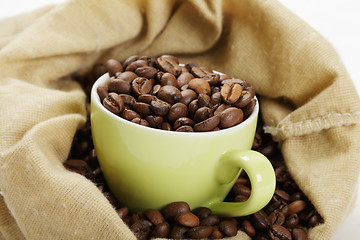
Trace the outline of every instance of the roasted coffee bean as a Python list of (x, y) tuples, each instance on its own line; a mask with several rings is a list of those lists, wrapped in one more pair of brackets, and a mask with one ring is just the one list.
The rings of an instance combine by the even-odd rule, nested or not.
[(171, 107), (168, 103), (159, 99), (154, 99), (156, 100), (151, 101), (150, 106), (151, 109), (156, 115), (163, 116), (167, 115)]
[(170, 104), (173, 104), (180, 101), (181, 99), (181, 93), (179, 89), (173, 86), (169, 85), (164, 85), (166, 86), (161, 87), (157, 95), (158, 98)]
[(174, 103), (176, 104), (172, 105), (168, 113), (167, 117), (169, 121), (174, 121), (179, 118), (183, 117), (187, 117), (188, 113), (188, 109), (186, 105), (184, 103), (180, 103), (181, 102), (177, 103)]
[(142, 102), (136, 102), (135, 104), (134, 102), (133, 108), (135, 111), (143, 117), (145, 117), (151, 114), (152, 113), (151, 109), (152, 111), (152, 106), (149, 104)]
[(276, 211), (272, 212), (269, 216), (269, 219), (272, 225), (276, 224), (277, 225), (283, 225), (285, 222), (285, 216), (282, 212)]
[(180, 132), (194, 132), (194, 131), (193, 127), (192, 127), (188, 125), (184, 125), (182, 126), (177, 128), (175, 131)]
[(231, 82), (229, 83), (233, 83), (241, 85), (244, 88), (242, 89), (247, 89), (245, 88), (249, 87), (249, 85), (245, 80), (233, 78), (227, 78), (229, 79), (222, 80), (221, 83), (222, 85), (226, 85), (224, 84)]
[(243, 111), (240, 109), (233, 107), (231, 107), (221, 112), (220, 117), (220, 126), (223, 128), (228, 128), (236, 125), (242, 122), (244, 117)]
[(130, 85), (132, 81), (138, 77), (134, 72), (128, 71), (124, 71), (126, 72), (122, 72), (116, 75), (116, 78), (120, 80), (123, 80), (129, 83)]
[(152, 84), (150, 80), (146, 79), (147, 78), (138, 77), (132, 81), (132, 90), (136, 96), (139, 96), (143, 94), (147, 94), (151, 92), (152, 88)]
[(116, 211), (118, 215), (121, 219), (124, 219), (127, 215), (128, 217), (129, 209), (127, 207), (123, 207), (116, 210)]
[(92, 78), (92, 79), (96, 80), (97, 79), (101, 76), (108, 72), (107, 68), (106, 68), (105, 64), (100, 63), (96, 63), (93, 67), (90, 74)]
[(177, 119), (176, 119), (173, 125), (173, 129), (175, 130), (182, 126), (183, 126), (187, 125), (192, 127), (193, 126), (195, 125), (194, 121), (191, 119), (187, 117), (181, 117)]
[(172, 74), (177, 77), (178, 76), (181, 74), (182, 70), (178, 63), (174, 58), (175, 57), (171, 56), (172, 57), (164, 55), (157, 58), (157, 64), (160, 69), (165, 72), (168, 72)]
[(237, 195), (234, 197), (234, 201), (237, 202), (246, 202), (244, 201), (248, 200), (249, 197), (247, 196), (241, 195)]
[(143, 94), (139, 96), (138, 99), (139, 102), (143, 102), (149, 104), (150, 104), (152, 100), (156, 100), (156, 96), (155, 96), (151, 94)]
[(165, 219), (168, 220), (173, 219), (179, 214), (185, 212), (190, 212), (190, 208), (187, 202), (174, 202), (169, 204), (162, 210), (162, 213)]
[(107, 97), (103, 100), (103, 104), (106, 109), (115, 114), (121, 114), (125, 107), (124, 104), (124, 102), (120, 95), (112, 92), (107, 95)]
[(177, 85), (180, 89), (183, 86), (188, 84), (194, 77), (191, 73), (187, 72), (182, 72), (177, 78)]
[(176, 78), (173, 74), (167, 72), (165, 73), (161, 73), (159, 76), (158, 74), (158, 78), (160, 82), (161, 86), (170, 85), (176, 87), (178, 87), (177, 83), (177, 79)]
[(163, 122), (162, 124), (161, 122), (161, 126), (160, 129), (168, 131), (171, 131), (172, 129), (171, 124), (167, 122)]
[(123, 67), (120, 62), (114, 59), (109, 59), (105, 64), (105, 66), (110, 75), (110, 76), (114, 76), (116, 73), (121, 72), (123, 71)]
[(165, 221), (163, 217), (163, 216), (160, 211), (153, 209), (148, 209), (144, 211), (144, 214), (147, 219), (153, 224), (156, 225), (164, 222)]
[(209, 107), (204, 107), (200, 108), (195, 112), (193, 120), (197, 123), (205, 120), (213, 116), (214, 115), (212, 111)]
[(191, 239), (205, 239), (211, 235), (213, 231), (213, 228), (210, 226), (200, 226), (196, 227), (189, 229), (187, 233)]
[(298, 213), (302, 211), (306, 208), (306, 202), (302, 200), (297, 200), (289, 204), (289, 214), (293, 214)]
[(206, 207), (199, 207), (192, 211), (200, 220), (202, 220), (206, 218), (211, 215), (212, 212), (211, 209), (210, 209)]
[(142, 126), (144, 126), (148, 127), (149, 125), (149, 123), (144, 119), (139, 118), (135, 118), (130, 121), (137, 124), (138, 124)]
[(256, 230), (252, 224), (249, 220), (244, 220), (242, 223), (242, 225), (244, 229), (248, 236), (249, 235), (250, 237), (254, 237), (256, 234)]
[(131, 107), (135, 104), (133, 103), (136, 103), (136, 99), (132, 96), (127, 94), (119, 94), (122, 99), (123, 99), (125, 106), (127, 106)]
[(216, 92), (212, 94), (211, 97), (211, 103), (214, 105), (221, 104), (222, 102), (221, 94), (220, 92)]
[(221, 232), (217, 226), (215, 227), (213, 227), (213, 231), (211, 235), (210, 234), (210, 239), (220, 239), (224, 237), (222, 232)]
[(218, 106), (214, 112), (214, 115), (218, 115), (220, 114), (225, 110), (231, 107), (231, 105), (225, 104), (220, 104), (222, 105)]
[(243, 110), (244, 119), (248, 118), (250, 116), (254, 109), (256, 104), (256, 99), (252, 98), (254, 99), (251, 99), (250, 103), (245, 106), (242, 110)]
[(144, 67), (140, 67), (136, 68), (135, 72), (139, 77), (143, 77), (149, 79), (154, 79), (155, 75), (156, 77), (157, 72), (158, 72), (156, 68), (149, 66), (142, 66)]
[(108, 91), (110, 92), (114, 92), (120, 94), (129, 94), (131, 91), (131, 86), (127, 81), (115, 78), (116, 77), (111, 77), (109, 81), (108, 87)]
[(231, 105), (238, 108), (243, 108), (249, 104), (251, 100), (254, 96), (249, 91), (245, 90), (243, 91), (242, 92), (242, 93), (240, 97), (236, 102)]
[(219, 125), (220, 121), (220, 117), (219, 115), (215, 115), (202, 121), (194, 125), (194, 131), (199, 132), (204, 132), (211, 131), (217, 127)]
[(199, 94), (198, 99), (198, 104), (199, 108), (204, 107), (211, 107), (211, 97), (209, 95), (205, 94)]
[(134, 56), (131, 56), (124, 60), (123, 64), (123, 68), (125, 68), (133, 62), (139, 59), (141, 57), (137, 55), (132, 55)]
[(194, 116), (195, 112), (199, 109), (198, 104), (198, 99), (195, 99), (191, 101), (188, 106), (188, 111), (190, 116)]
[(135, 118), (141, 118), (141, 115), (134, 111), (129, 109), (124, 109), (121, 115), (122, 117), (123, 118), (129, 121), (133, 120)]
[(308, 221), (308, 223), (310, 227), (314, 227), (323, 222), (323, 221), (320, 215), (318, 214), (314, 214)]
[(262, 210), (260, 210), (252, 215), (252, 221), (256, 229), (261, 230), (261, 231), (264, 230), (269, 229), (271, 225), (271, 223), (266, 213)]
[(286, 192), (284, 190), (276, 189), (274, 193), (274, 196), (276, 196), (280, 198), (282, 200), (288, 202), (290, 201), (290, 195)]
[(145, 119), (147, 120), (150, 126), (150, 127), (157, 128), (162, 124), (164, 120), (162, 116), (152, 115), (147, 115)]
[(219, 229), (227, 236), (229, 237), (236, 236), (237, 232), (237, 226), (233, 221), (227, 220), (223, 220), (225, 221), (221, 221), (219, 225)]
[(201, 220), (200, 225), (205, 226), (214, 226), (219, 224), (220, 220), (220, 218), (218, 216), (214, 215), (210, 215), (205, 218)]
[(200, 78), (195, 78), (191, 80), (190, 81), (188, 84), (189, 88), (193, 90), (198, 94), (208, 94), (208, 96), (211, 92), (210, 84), (205, 80)]
[(151, 94), (155, 96), (155, 94), (156, 96), (161, 88), (161, 85), (159, 84), (155, 84), (152, 89), (151, 92)]
[(148, 66), (148, 62), (145, 60), (139, 60), (141, 59), (137, 60), (131, 63), (126, 67), (125, 71), (130, 71), (135, 72), (137, 68), (144, 67), (144, 66)]
[(168, 237), (171, 239), (186, 239), (186, 234), (189, 229), (190, 228), (186, 227), (176, 224), (171, 227), (170, 232)]
[(224, 84), (222, 88), (220, 93), (223, 101), (228, 104), (232, 104), (236, 102), (240, 97), (242, 93), (242, 87), (240, 84), (232, 83), (234, 82), (229, 82), (225, 84)]
[(175, 219), (177, 223), (178, 223), (183, 226), (190, 227), (195, 227), (200, 225), (200, 221), (198, 217), (194, 214), (191, 212), (182, 212), (177, 215)]
[(285, 228), (279, 225), (274, 225), (270, 228), (269, 232), (269, 236), (271, 240), (291, 240), (292, 238), (291, 233)]
[(104, 98), (106, 98), (106, 97), (108, 94), (108, 83), (104, 84), (99, 85), (99, 87), (97, 89), (97, 93), (99, 97), (101, 102), (103, 102)]
[(307, 237), (307, 233), (302, 229), (298, 228), (294, 228), (292, 231), (292, 239), (295, 240), (305, 240), (309, 239)]
[(233, 187), (232, 189), (235, 194), (237, 195), (241, 195), (249, 197), (251, 193), (251, 189), (242, 183), (240, 182), (236, 182)]
[(286, 228), (290, 228), (291, 229), (296, 227), (297, 225), (298, 227), (299, 222), (299, 218), (297, 214), (293, 214), (287, 217), (284, 225)]
[(186, 89), (182, 91), (181, 92), (181, 98), (180, 102), (186, 104), (184, 105), (189, 105), (190, 102), (197, 98), (197, 96), (196, 92), (190, 89)]
[(152, 225), (151, 222), (148, 221), (143, 219), (141, 219), (137, 221), (130, 226), (130, 230), (132, 231), (138, 240), (144, 240), (148, 239), (149, 233), (150, 235)]
[(151, 233), (151, 237), (154, 238), (165, 238), (169, 235), (170, 231), (170, 226), (167, 222), (163, 222), (158, 224), (154, 227), (154, 228)]

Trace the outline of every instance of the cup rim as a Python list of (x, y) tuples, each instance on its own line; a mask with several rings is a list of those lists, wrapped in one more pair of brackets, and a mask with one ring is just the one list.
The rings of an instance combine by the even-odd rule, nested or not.
[[(110, 77), (109, 73), (105, 73), (96, 80), (93, 85), (91, 89), (91, 111), (93, 103), (105, 114), (115, 120), (121, 122), (130, 127), (138, 128), (143, 131), (147, 131), (164, 134), (175, 135), (197, 136), (216, 135), (226, 134), (237, 130), (241, 128), (244, 128), (251, 123), (256, 120), (259, 110), (259, 102), (255, 94), (254, 98), (256, 99), (256, 104), (252, 112), (249, 117), (242, 122), (232, 127), (224, 129), (221, 129), (217, 131), (197, 132), (185, 132), (169, 131), (161, 129), (151, 128), (153, 127), (144, 126), (134, 123), (119, 116), (111, 112), (105, 108), (101, 102), (97, 92), (97, 89), (99, 85), (106, 82)], [(223, 73), (213, 71), (220, 74)]]

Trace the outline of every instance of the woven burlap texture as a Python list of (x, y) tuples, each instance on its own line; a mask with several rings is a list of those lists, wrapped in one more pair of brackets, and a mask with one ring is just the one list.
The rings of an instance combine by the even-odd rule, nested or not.
[[(266, 125), (265, 129), (278, 141), (290, 172), (298, 184), (324, 218), (325, 223), (310, 230), (309, 238), (318, 240), (330, 238), (350, 211), (359, 174), (360, 137), (360, 101), (352, 82), (335, 50), (321, 35), (275, 0), (177, 1), (73, 0), (59, 5), (49, 6), (30, 13), (7, 19), (0, 20), (0, 190), (0, 239), (135, 239), (107, 200), (93, 183), (78, 174), (67, 171), (62, 164), (67, 158), (75, 132), (86, 122), (85, 95), (78, 84), (70, 76), (76, 72), (86, 72), (93, 64), (111, 58), (122, 60), (134, 54), (153, 56), (164, 54), (178, 55), (182, 62), (192, 61), (248, 81), (254, 86), (260, 98), (261, 110)], [(247, 239), (244, 233), (240, 233), (233, 239)]]

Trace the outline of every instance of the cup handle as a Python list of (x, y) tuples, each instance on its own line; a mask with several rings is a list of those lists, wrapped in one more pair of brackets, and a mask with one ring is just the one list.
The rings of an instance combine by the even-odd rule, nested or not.
[(232, 182), (239, 174), (239, 169), (243, 169), (247, 174), (251, 183), (251, 194), (248, 200), (244, 202), (216, 202), (209, 205), (209, 207), (213, 213), (220, 216), (235, 217), (249, 215), (262, 209), (271, 199), (275, 190), (276, 180), (274, 170), (268, 159), (260, 153), (252, 150), (235, 150), (224, 153), (220, 158), (218, 171), (216, 177), (219, 184), (224, 184)]

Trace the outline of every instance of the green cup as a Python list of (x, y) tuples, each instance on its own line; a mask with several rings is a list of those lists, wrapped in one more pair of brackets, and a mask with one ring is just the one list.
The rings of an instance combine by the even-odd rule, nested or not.
[[(188, 203), (192, 209), (203, 206), (208, 207), (218, 216), (242, 216), (251, 214), (261, 209), (269, 202), (273, 195), (276, 181), (274, 171), (268, 159), (263, 155), (251, 149), (256, 129), (259, 106), (257, 102), (253, 113), (239, 125), (219, 131), (198, 133), (167, 131), (142, 126), (123, 119), (104, 108), (97, 93), (97, 87), (109, 80), (109, 74), (104, 74), (94, 83), (91, 93), (91, 123), (93, 139), (98, 159), (108, 185), (119, 201), (133, 211), (145, 210), (150, 208), (159, 210), (171, 202), (184, 201)], [(246, 202), (223, 202), (242, 170), (246, 171), (251, 181), (251, 195)]]

